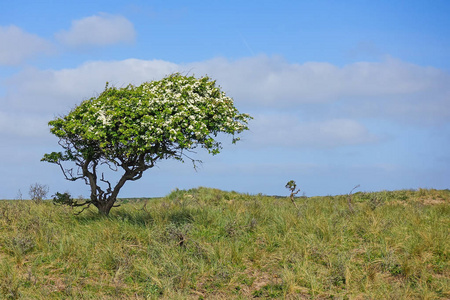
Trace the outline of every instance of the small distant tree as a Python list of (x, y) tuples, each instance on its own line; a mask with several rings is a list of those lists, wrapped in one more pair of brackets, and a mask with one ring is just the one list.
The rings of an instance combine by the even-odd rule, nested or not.
[(291, 193), (289, 197), (290, 197), (291, 201), (294, 205), (297, 209), (298, 207), (294, 200), (294, 196), (300, 192), (300, 189), (297, 189), (296, 191), (297, 186), (295, 181), (294, 180), (290, 180), (286, 185), (285, 187), (290, 190)]
[(38, 183), (33, 184), (35, 185), (30, 185), (29, 191), (29, 195), (31, 199), (37, 203), (40, 203), (45, 198), (49, 191), (49, 187), (47, 185), (43, 185)]
[(19, 200), (23, 200), (23, 196), (21, 190), (19, 189), (15, 199)]
[[(59, 165), (66, 179), (72, 181), (83, 179), (90, 188), (90, 198), (79, 204), (96, 206), (100, 214), (108, 215), (115, 203), (120, 190), (126, 182), (140, 179), (145, 171), (155, 166), (158, 161), (164, 159), (191, 160), (195, 166), (198, 161), (187, 155), (198, 147), (204, 148), (212, 155), (218, 154), (222, 147), (216, 137), (221, 133), (233, 135), (232, 143), (236, 143), (240, 139), (236, 135), (248, 129), (247, 125), (251, 116), (239, 113), (231, 99), (208, 77), (197, 78), (176, 73), (157, 81), (145, 82), (139, 86), (129, 85), (123, 88), (110, 87), (107, 83), (104, 91), (98, 96), (84, 101), (65, 116), (57, 118), (49, 122), (51, 132), (59, 138), (59, 144), (64, 151), (45, 154), (42, 160)], [(122, 170), (122, 174), (115, 186), (104, 177), (104, 172), (99, 169), (104, 164), (114, 171)], [(75, 163), (75, 168), (66, 168), (65, 163)]]

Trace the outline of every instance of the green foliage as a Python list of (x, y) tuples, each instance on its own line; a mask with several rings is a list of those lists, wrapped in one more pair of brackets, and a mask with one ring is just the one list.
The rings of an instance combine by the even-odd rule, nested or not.
[(284, 186), (292, 192), (294, 192), (297, 186), (295, 181), (294, 180), (290, 180), (286, 185), (287, 186)]
[(52, 200), (54, 205), (65, 205), (72, 206), (77, 203), (76, 202), (71, 196), (68, 192), (62, 193), (56, 192), (56, 194), (51, 196), (54, 198)]
[(67, 206), (57, 206), (52, 210), (50, 201), (37, 206), (29, 201), (0, 201), (0, 298), (11, 299), (198, 299), (248, 299), (253, 297), (280, 299), (446, 299), (450, 297), (450, 241), (448, 237), (448, 225), (450, 221), (450, 192), (431, 190), (407, 191), (359, 192), (353, 194), (353, 213), (348, 210), (347, 195), (303, 198), (296, 199), (300, 207), (294, 211), (289, 199), (284, 198), (242, 194), (206, 188), (176, 190), (164, 198), (129, 201), (111, 213), (108, 218), (99, 217), (90, 209), (86, 214), (75, 216)]
[[(84, 101), (67, 115), (49, 122), (53, 134), (73, 145), (76, 151), (68, 150), (64, 153), (52, 153), (44, 156), (45, 161), (52, 162), (63, 160), (75, 160), (81, 156), (85, 159), (100, 157), (112, 162), (117, 159), (143, 154), (148, 161), (160, 158), (181, 158), (178, 150), (195, 148), (200, 145), (213, 154), (218, 154), (221, 147), (215, 137), (221, 132), (234, 135), (248, 129), (247, 122), (251, 117), (246, 114), (240, 114), (234, 106), (231, 98), (226, 96), (209, 77), (196, 78), (174, 74), (159, 81), (146, 82), (139, 86), (128, 85), (125, 89), (106, 86), (105, 90), (97, 97)], [(233, 141), (238, 141), (237, 136)]]

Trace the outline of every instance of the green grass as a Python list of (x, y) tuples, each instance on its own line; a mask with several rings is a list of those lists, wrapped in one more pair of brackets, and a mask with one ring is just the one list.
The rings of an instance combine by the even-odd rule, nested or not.
[(0, 201), (0, 299), (236, 299), (261, 298), (316, 299), (450, 299), (450, 275), (449, 260), (450, 238), (450, 190), (389, 191), (373, 193), (354, 193), (350, 210), (347, 196), (296, 198), (297, 210), (288, 198), (241, 194), (205, 188), (186, 191), (176, 190), (165, 198), (145, 200), (123, 200), (122, 206), (112, 210), (109, 217), (100, 217), (93, 209), (75, 217), (71, 208), (55, 206), (48, 202), (37, 204), (31, 201)]

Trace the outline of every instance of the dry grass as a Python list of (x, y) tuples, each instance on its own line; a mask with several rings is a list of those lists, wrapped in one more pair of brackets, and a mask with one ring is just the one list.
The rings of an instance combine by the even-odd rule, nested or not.
[(121, 207), (113, 211), (109, 218), (99, 217), (94, 210), (75, 217), (70, 209), (54, 206), (50, 203), (37, 204), (30, 201), (0, 201), (0, 298), (9, 299), (231, 299), (265, 298), (308, 299), (449, 299), (450, 273), (449, 262), (450, 194), (449, 190), (388, 191), (373, 193), (356, 193), (352, 195), (352, 212), (347, 206), (347, 196), (296, 198), (297, 209), (288, 198), (280, 198), (224, 192), (214, 189), (200, 188), (187, 191), (175, 191), (165, 198), (137, 201), (124, 199)]

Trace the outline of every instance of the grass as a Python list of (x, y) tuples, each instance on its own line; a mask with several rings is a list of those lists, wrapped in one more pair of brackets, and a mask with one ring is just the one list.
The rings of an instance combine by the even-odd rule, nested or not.
[(352, 210), (348, 204), (348, 196), (306, 197), (296, 198), (297, 209), (288, 198), (248, 195), (205, 188), (186, 191), (176, 190), (164, 198), (147, 200), (123, 200), (121, 207), (112, 210), (110, 217), (100, 217), (94, 210), (75, 216), (70, 208), (55, 206), (48, 202), (37, 204), (30, 201), (0, 201), (0, 299), (246, 299), (250, 298), (301, 299), (450, 299), (450, 273), (449, 262), (450, 190), (387, 191), (374, 193), (356, 193), (351, 196)]

